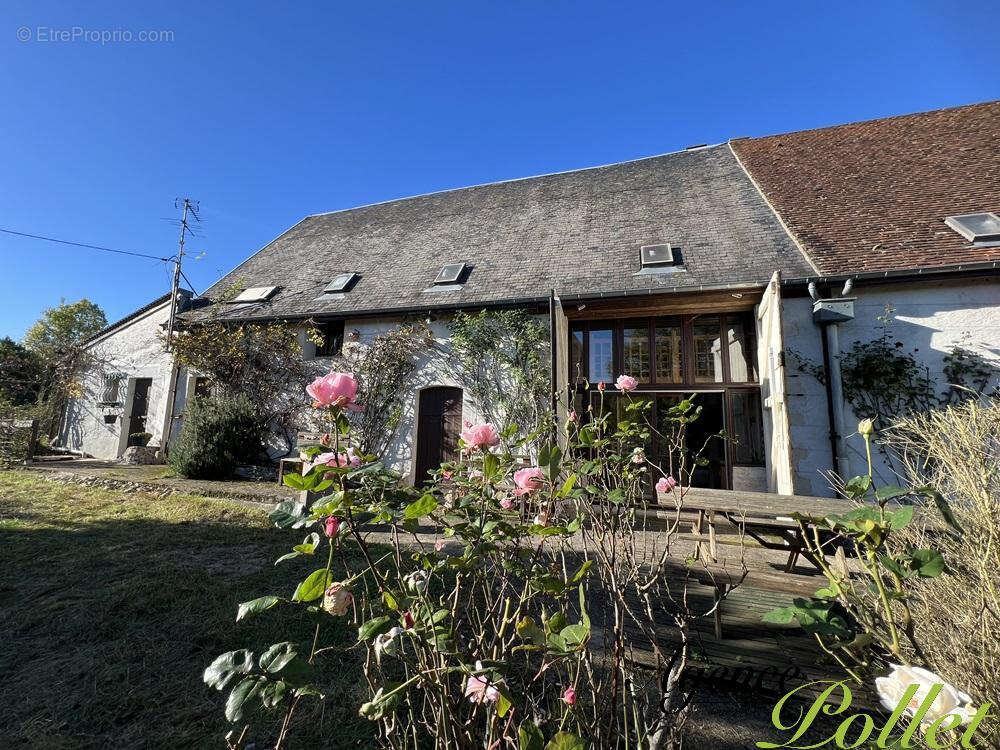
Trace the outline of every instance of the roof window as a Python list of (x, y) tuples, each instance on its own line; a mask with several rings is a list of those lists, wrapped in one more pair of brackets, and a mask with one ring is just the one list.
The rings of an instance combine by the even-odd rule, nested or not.
[(1000, 218), (994, 212), (982, 212), (950, 216), (946, 217), (944, 221), (952, 229), (973, 243), (987, 243), (1000, 242)]
[(229, 301), (232, 303), (248, 303), (265, 301), (273, 295), (277, 288), (276, 286), (268, 286), (266, 287), (251, 287), (244, 290), (235, 297)]
[(466, 268), (466, 264), (463, 262), (457, 263), (445, 264), (434, 281), (434, 285), (439, 285), (460, 283), (459, 281)]

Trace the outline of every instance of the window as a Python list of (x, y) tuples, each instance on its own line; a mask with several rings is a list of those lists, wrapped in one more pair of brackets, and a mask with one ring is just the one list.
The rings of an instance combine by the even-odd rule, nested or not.
[(359, 274), (348, 272), (337, 275), (324, 289), (323, 294), (343, 292), (347, 291)]
[(682, 328), (681, 324), (662, 323), (655, 327), (656, 381), (660, 383), (678, 383), (683, 382), (682, 362)]
[(666, 266), (674, 264), (674, 256), (672, 248), (668, 242), (663, 244), (648, 245), (640, 247), (640, 256), (641, 266), (644, 268)]
[(1000, 218), (994, 212), (984, 212), (950, 216), (945, 218), (945, 222), (948, 226), (971, 242), (975, 243), (990, 242), (1000, 242)]
[(761, 403), (759, 390), (731, 390), (730, 395), (732, 413), (733, 463), (745, 465), (764, 465), (765, 459)]
[(694, 381), (700, 383), (714, 383), (723, 382), (722, 353), (720, 318), (716, 316), (697, 316), (693, 323), (694, 361)]
[(271, 297), (277, 288), (276, 286), (268, 286), (266, 287), (250, 287), (241, 292), (229, 302), (234, 303), (260, 302), (265, 301)]
[(322, 324), (318, 327), (323, 340), (321, 345), (317, 343), (315, 357), (332, 357), (337, 356), (341, 353), (344, 337), (344, 321), (336, 321)]
[(211, 390), (209, 378), (202, 376), (197, 376), (194, 381), (193, 395), (198, 398), (205, 398), (211, 396)]
[(613, 381), (614, 363), (614, 341), (613, 328), (592, 328), (589, 332), (589, 353), (588, 378), (591, 383), (604, 382), (609, 383)]
[(623, 366), (622, 371), (634, 377), (641, 383), (650, 383), (652, 368), (649, 329), (649, 323), (644, 321), (640, 326), (626, 325), (623, 330)]
[(104, 379), (102, 395), (100, 403), (104, 405), (118, 405), (122, 403), (121, 392), (121, 385), (124, 378), (122, 375), (114, 374), (105, 375)]
[(466, 263), (455, 263), (444, 265), (433, 283), (437, 285), (458, 283), (466, 267)]

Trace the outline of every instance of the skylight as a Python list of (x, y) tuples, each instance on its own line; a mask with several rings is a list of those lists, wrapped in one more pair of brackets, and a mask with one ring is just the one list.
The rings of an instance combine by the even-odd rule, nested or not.
[(466, 267), (466, 263), (453, 263), (444, 265), (433, 283), (437, 285), (457, 283), (461, 277)]
[(324, 289), (324, 293), (334, 293), (347, 291), (348, 289), (358, 276), (358, 274), (352, 272), (348, 272), (337, 275)]
[(271, 297), (278, 287), (274, 286), (267, 286), (265, 287), (251, 287), (244, 290), (230, 301), (232, 303), (237, 303), (260, 302), (264, 301)]
[(1000, 241), (1000, 218), (994, 212), (980, 212), (946, 217), (945, 222), (948, 226), (971, 242), (976, 243)]
[(672, 248), (668, 242), (663, 244), (647, 245), (641, 247), (640, 256), (641, 264), (643, 268), (673, 265), (674, 261), (674, 256)]

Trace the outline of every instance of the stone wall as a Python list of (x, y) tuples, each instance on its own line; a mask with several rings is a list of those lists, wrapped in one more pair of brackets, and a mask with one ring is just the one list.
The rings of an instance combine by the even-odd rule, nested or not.
[[(855, 319), (840, 326), (841, 349), (846, 352), (854, 342), (877, 339), (881, 333), (878, 318), (889, 304), (893, 309), (892, 339), (903, 342), (905, 351), (913, 351), (915, 359), (929, 370), (939, 393), (947, 388), (943, 376), (944, 356), (956, 345), (982, 355), (996, 368), (1000, 368), (1000, 280), (937, 281), (856, 287)], [(796, 477), (796, 493), (826, 496), (833, 494), (822, 472), (831, 469), (832, 461), (825, 386), (811, 375), (796, 371), (794, 357), (788, 356), (789, 417)], [(822, 365), (821, 330), (811, 322), (812, 301), (807, 297), (784, 299), (783, 310), (786, 356), (791, 349), (811, 363)], [(845, 420), (848, 430), (845, 440), (852, 475), (864, 473), (866, 465), (862, 440), (854, 431), (858, 420), (849, 407), (845, 405)], [(878, 479), (895, 484), (898, 480), (882, 460), (877, 467)]]

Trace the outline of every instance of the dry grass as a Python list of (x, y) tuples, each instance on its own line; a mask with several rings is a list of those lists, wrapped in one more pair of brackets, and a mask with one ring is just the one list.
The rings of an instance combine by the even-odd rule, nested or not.
[[(306, 641), (312, 634), (310, 622), (275, 613), (238, 625), (234, 622), (236, 603), (268, 593), (289, 593), (310, 568), (308, 560), (272, 565), (275, 558), (301, 539), (301, 531), (283, 532), (269, 527), (264, 511), (225, 501), (178, 495), (163, 499), (46, 481), (24, 472), (0, 472), (0, 634), (0, 748), (183, 748), (224, 747), (223, 696), (201, 682), (201, 671), (218, 653), (246, 646), (258, 650), (280, 640)], [(327, 701), (323, 710), (299, 712), (295, 735), (303, 747), (368, 747), (372, 725), (355, 714), (363, 697), (357, 655), (337, 651), (324, 652), (320, 672), (329, 676)], [(270, 716), (250, 733), (266, 743), (273, 726)], [(345, 645), (353, 642), (354, 632), (337, 620), (337, 640)]]
[(988, 701), (1000, 706), (1000, 640), (995, 636), (1000, 629), (1000, 401), (974, 401), (902, 420), (888, 432), (887, 439), (895, 450), (903, 455), (910, 481), (931, 484), (944, 494), (965, 534), (961, 537), (915, 527), (907, 528), (903, 541), (916, 547), (934, 546), (944, 555), (950, 573), (931, 580), (920, 580), (914, 587), (914, 613), (918, 623), (916, 634), (927, 661), (940, 674), (972, 694), (977, 703)]

